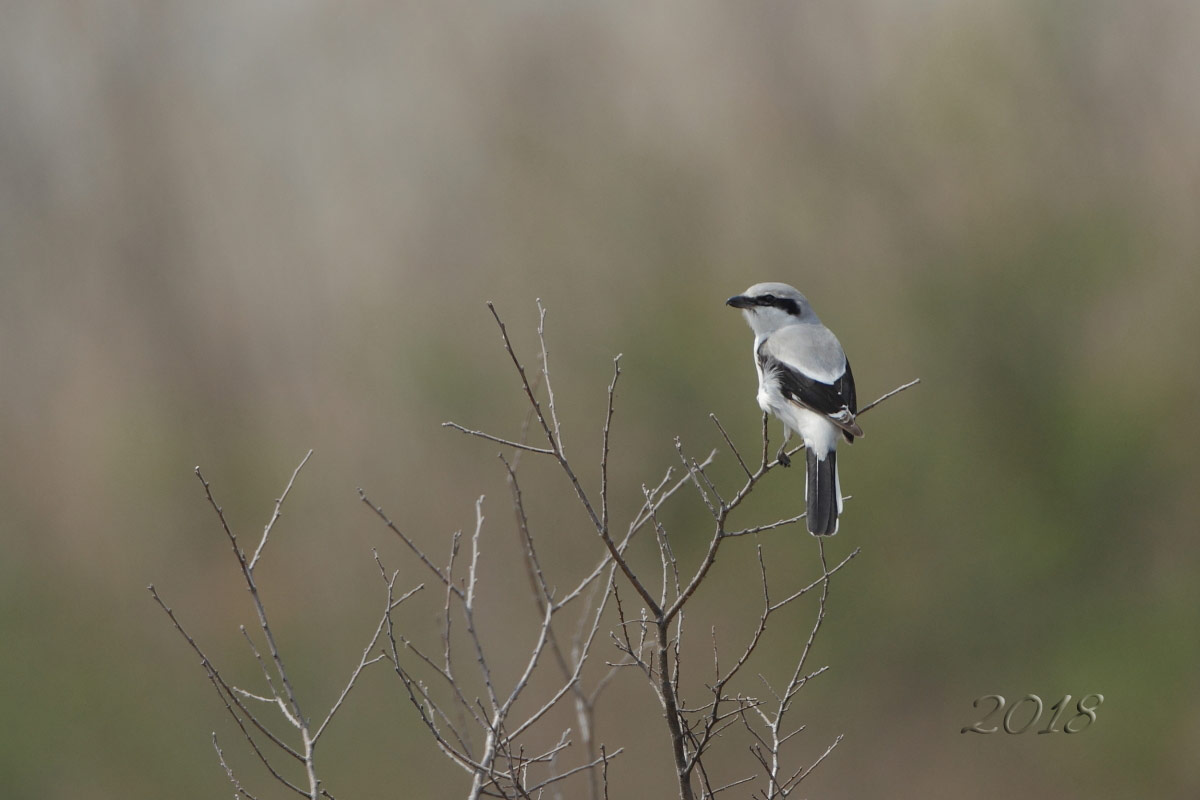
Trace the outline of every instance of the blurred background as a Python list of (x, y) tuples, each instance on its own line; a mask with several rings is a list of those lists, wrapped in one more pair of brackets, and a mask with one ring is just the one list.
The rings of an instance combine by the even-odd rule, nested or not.
[[(9, 796), (35, 798), (214, 797), (232, 792), (210, 745), (213, 730), (257, 797), (283, 797), (248, 755), (192, 654), (144, 589), (152, 581), (230, 679), (256, 688), (257, 669), (236, 627), (254, 618), (229, 548), (192, 469), (199, 464), (236, 530), (253, 542), (296, 463), (313, 447), (267, 550), (259, 579), (298, 689), (315, 718), (334, 700), (375, 626), (383, 594), (371, 548), (410, 586), (427, 579), (355, 494), (358, 486), (431, 551), (442, 555), (485, 494), (485, 592), (497, 661), (516, 664), (536, 623), (520, 566), (498, 447), (441, 428), (444, 420), (518, 437), (525, 406), (484, 301), (492, 300), (532, 365), (540, 297), (567, 448), (593, 491), (610, 359), (623, 353), (613, 438), (613, 518), (625, 521), (675, 458), (674, 436), (695, 456), (720, 448), (714, 478), (732, 488), (740, 472), (707, 414), (754, 453), (760, 430), (748, 328), (722, 301), (757, 280), (786, 280), (804, 291), (850, 353), (863, 402), (917, 376), (924, 382), (865, 417), (866, 437), (840, 459), (848, 507), (829, 557), (863, 551), (835, 580), (813, 663), (831, 668), (798, 696), (794, 763), (811, 763), (840, 732), (846, 738), (802, 786), (806, 797), (1194, 797), (1200, 794), (1200, 583), (1195, 344), (1200, 337), (1200, 6), (1191, 3), (874, 1), (785, 3), (250, 3), (8, 2), (0, 12), (0, 513), (0, 771)], [(381, 667), (365, 676), (318, 752), (327, 787), (337, 797), (465, 797), (466, 780), (435, 749), (393, 676)], [(611, 685), (596, 737), (627, 752), (611, 769), (612, 797), (672, 797), (666, 737), (650, 690), (632, 673)], [(599, 551), (560, 474), (527, 454), (520, 472), (549, 567), (569, 576), (592, 564)], [(979, 695), (1075, 697), (1103, 692), (1096, 723), (1079, 735), (961, 735)], [(729, 545), (689, 619), (699, 657), (689, 686), (704, 681), (711, 625), (734, 647), (759, 596), (751, 541)], [(761, 537), (780, 590), (812, 579), (816, 548), (800, 528)], [(741, 514), (747, 525), (794, 514), (802, 507), (801, 475), (777, 470)], [(682, 493), (668, 520), (683, 562), (699, 558), (711, 524), (695, 496)], [(775, 624), (766, 673), (794, 659), (812, 621), (811, 604)], [(436, 642), (436, 597), (404, 607), (412, 637)], [(751, 771), (744, 741), (730, 741), (719, 765), (730, 780)]]

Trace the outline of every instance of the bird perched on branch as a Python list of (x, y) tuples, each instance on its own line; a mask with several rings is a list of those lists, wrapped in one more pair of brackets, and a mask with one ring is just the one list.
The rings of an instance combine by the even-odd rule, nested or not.
[(806, 450), (806, 519), (808, 531), (816, 536), (836, 534), (842, 503), (836, 449), (840, 437), (850, 442), (864, 434), (856, 421), (857, 406), (853, 374), (840, 342), (815, 314), (806, 298), (793, 287), (782, 283), (760, 283), (727, 300), (727, 305), (740, 309), (755, 335), (753, 347), (758, 380), (757, 400), (760, 408), (784, 422), (784, 441), (776, 456), (783, 467), (791, 464), (785, 448), (793, 431), (802, 437)]

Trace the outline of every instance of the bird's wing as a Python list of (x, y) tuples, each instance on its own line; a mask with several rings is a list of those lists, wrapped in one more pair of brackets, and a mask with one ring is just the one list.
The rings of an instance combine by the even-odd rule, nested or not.
[(765, 337), (757, 353), (763, 371), (776, 375), (782, 395), (791, 402), (823, 415), (844, 432), (848, 441), (864, 434), (854, 419), (857, 409), (855, 386), (850, 365), (836, 339), (824, 326), (812, 332), (795, 325)]

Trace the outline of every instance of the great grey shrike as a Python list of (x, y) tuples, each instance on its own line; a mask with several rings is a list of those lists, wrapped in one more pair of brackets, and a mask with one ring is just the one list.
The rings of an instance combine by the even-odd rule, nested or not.
[(727, 305), (740, 309), (755, 335), (753, 346), (758, 380), (757, 400), (761, 409), (774, 415), (784, 424), (784, 442), (778, 453), (778, 462), (787, 467), (791, 462), (784, 449), (792, 432), (800, 434), (806, 449), (806, 519), (808, 531), (815, 535), (835, 535), (843, 505), (835, 451), (840, 437), (849, 442), (864, 434), (854, 419), (857, 409), (854, 381), (849, 363), (837, 338), (817, 317), (806, 298), (794, 288), (784, 283), (760, 283), (727, 300)]

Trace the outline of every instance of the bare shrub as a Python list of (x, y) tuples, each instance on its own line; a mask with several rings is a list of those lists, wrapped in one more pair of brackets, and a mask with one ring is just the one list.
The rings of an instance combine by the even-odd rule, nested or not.
[[(250, 749), (280, 784), (312, 800), (333, 796), (323, 787), (315, 758), (317, 744), (365, 669), (381, 662), (393, 669), (418, 718), (450, 764), (464, 772), (467, 797), (535, 798), (582, 780), (593, 800), (609, 797), (608, 771), (627, 753), (598, 741), (594, 713), (614, 675), (623, 670), (637, 671), (660, 706), (680, 799), (711, 798), (736, 786), (768, 800), (786, 797), (839, 745), (841, 734), (807, 761), (784, 749), (804, 726), (790, 722), (796, 694), (828, 667), (811, 668), (810, 655), (826, 614), (833, 577), (860, 552), (857, 548), (830, 567), (824, 537), (814, 537), (816, 575), (807, 584), (786, 593), (773, 592), (761, 541), (755, 543), (762, 611), (748, 629), (721, 633), (746, 641), (733, 663), (720, 664), (714, 625), (711, 676), (699, 703), (687, 704), (681, 695), (685, 611), (699, 592), (739, 578), (713, 570), (720, 548), (800, 522), (802, 514), (747, 528), (733, 528), (728, 520), (779, 461), (769, 459), (767, 418), (763, 418), (761, 448), (749, 462), (714, 415), (710, 415), (744, 474), (741, 485), (723, 494), (707, 471), (718, 451), (696, 460), (675, 440), (679, 461), (653, 487), (643, 486), (643, 500), (633, 517), (616, 524), (609, 516), (609, 443), (621, 356), (615, 358), (601, 433), (598, 488), (585, 489), (566, 451), (547, 358), (544, 309), (539, 302), (538, 365), (532, 381), (493, 305), (488, 304), (530, 407), (519, 442), (447, 421), (444, 425), (513, 450), (502, 459), (538, 624), (518, 675), (507, 683), (498, 678), (478, 620), (482, 497), (476, 502), (474, 531), (467, 537), (454, 533), (444, 563), (428, 553), (360, 489), (360, 498), (404, 545), (441, 599), (440, 641), (433, 646), (412, 641), (398, 627), (393, 612), (428, 585), (408, 585), (375, 554), (384, 596), (378, 624), (336, 701), (315, 725), (302, 711), (255, 580), (255, 571), (284, 502), (311, 450), (294, 471), (252, 553), (244, 551), (199, 468), (195, 471), (236, 557), (261, 627), (260, 637), (241, 629), (261, 673), (260, 688), (252, 692), (227, 680), (151, 585), (151, 594), (192, 649)], [(563, 592), (543, 567), (518, 478), (519, 458), (526, 453), (555, 460), (600, 542), (593, 569)], [(806, 639), (782, 683), (774, 684), (747, 669), (763, 649), (771, 616), (811, 593), (816, 595), (816, 610)], [(659, 511), (687, 486), (712, 517), (705, 553), (695, 565), (680, 564)], [(719, 778), (706, 759), (717, 745), (735, 740), (745, 742), (752, 757), (748, 774)], [(651, 568), (635, 566), (628, 549), (638, 535), (653, 536), (658, 558)], [(214, 733), (213, 745), (238, 797), (254, 798), (228, 765)], [(918, 381), (911, 381), (862, 408), (859, 416)], [(597, 657), (600, 639), (617, 653), (614, 658)], [(456, 657), (457, 643), (471, 652), (470, 664)], [(575, 724), (560, 725), (564, 712)]]

